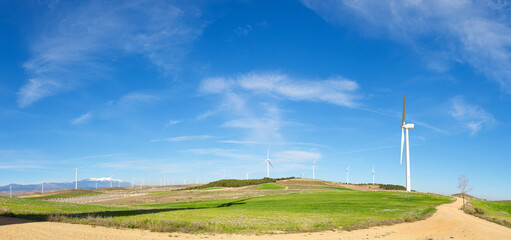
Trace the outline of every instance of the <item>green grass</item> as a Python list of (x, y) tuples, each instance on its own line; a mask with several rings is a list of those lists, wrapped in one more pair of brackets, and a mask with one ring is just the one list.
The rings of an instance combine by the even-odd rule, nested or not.
[(258, 190), (279, 190), (286, 189), (286, 187), (273, 184), (265, 183), (260, 185), (262, 186), (258, 188), (255, 189)]
[(511, 202), (507, 201), (488, 201), (475, 199), (471, 199), (471, 203), (474, 208), (473, 214), (488, 220), (510, 227), (511, 227)]
[(197, 189), (198, 191), (211, 190), (222, 189), (222, 187), (208, 187), (210, 188)]
[(325, 188), (333, 189), (337, 190), (348, 191), (355, 191), (355, 190), (347, 188), (340, 187), (330, 186), (325, 186)]
[(452, 201), (450, 197), (413, 193), (350, 191), (315, 191), (250, 198), (174, 203), (143, 205), (139, 205), (128, 207), (112, 207), (88, 205), (48, 202), (35, 200), (0, 197), (0, 214), (25, 218), (128, 228), (140, 228), (155, 231), (172, 232), (176, 231), (197, 233), (204, 232), (235, 233), (250, 233), (297, 232), (317, 231), (337, 228), (350, 229), (362, 228), (377, 225), (390, 224), (421, 219), (435, 211), (434, 206)]
[(71, 194), (73, 193), (67, 194), (60, 194), (43, 196), (37, 197), (32, 197), (26, 199), (29, 199), (40, 200), (58, 198), (67, 198), (83, 196), (89, 196), (101, 194), (103, 193), (99, 192), (93, 192), (91, 193), (83, 193)]

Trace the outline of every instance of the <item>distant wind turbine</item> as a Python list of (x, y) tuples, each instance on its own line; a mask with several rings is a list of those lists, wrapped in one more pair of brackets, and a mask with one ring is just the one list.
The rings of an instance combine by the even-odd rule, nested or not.
[(414, 124), (412, 123), (406, 124), (405, 121), (406, 120), (405, 109), (406, 96), (404, 96), (402, 122), (401, 129), (402, 127), (401, 142), (401, 153), (400, 164), (402, 164), (403, 152), (404, 141), (405, 141), (404, 131), (406, 128), (406, 191), (410, 192), (411, 190), (410, 175), (410, 166), (409, 145), (409, 137), (408, 130), (410, 129), (414, 129)]
[(267, 178), (268, 178), (271, 176), (269, 175), (270, 165), (273, 169), (273, 167), (270, 161), (269, 154), (269, 147), (267, 153), (267, 157), (265, 161), (265, 162), (267, 165)]
[(374, 165), (372, 168), (372, 172), (373, 186), (375, 184), (374, 177), (375, 172), (374, 169)]
[(346, 169), (346, 184), (349, 184), (349, 164), (348, 167)]
[(315, 159), (312, 163), (313, 167), (313, 174), (312, 179), (315, 179), (315, 164), (316, 160)]
[(302, 180), (304, 177), (304, 173), (302, 173), (301, 176)]
[(246, 172), (246, 180), (250, 179), (249, 178), (249, 172)]
[(78, 168), (75, 168), (75, 191), (77, 188), (77, 174)]
[(9, 191), (10, 195), (9, 193), (10, 198), (12, 198), (12, 183), (10, 186), (10, 193)]
[(41, 188), (41, 193), (44, 193), (44, 181), (42, 181)]

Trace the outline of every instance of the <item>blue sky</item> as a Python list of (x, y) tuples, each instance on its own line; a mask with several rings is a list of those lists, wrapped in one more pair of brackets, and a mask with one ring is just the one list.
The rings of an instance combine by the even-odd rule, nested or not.
[(472, 194), (489, 199), (511, 199), (511, 188), (507, 182), (510, 167), (511, 40), (510, 5), (502, 1), (390, 1), (306, 1), (4, 1), (0, 3), (0, 174), (0, 185), (46, 181), (73, 181), (75, 168), (79, 168), (79, 178), (108, 177), (159, 184), (163, 176), (177, 183), (184, 180), (206, 182), (222, 178), (264, 177), (266, 172), (264, 161), (269, 146), (273, 165), (271, 177), (301, 176), (312, 177), (312, 160), (317, 159), (316, 178), (345, 182), (345, 168), (350, 165), (350, 182), (366, 183), (371, 181), (371, 169), (374, 165), (376, 182), (405, 185), (405, 165), (399, 165), (401, 111), (403, 95), (407, 94), (407, 119), (417, 125), (410, 133), (412, 188), (421, 191), (449, 194), (457, 192), (457, 178), (464, 173), (473, 187)]

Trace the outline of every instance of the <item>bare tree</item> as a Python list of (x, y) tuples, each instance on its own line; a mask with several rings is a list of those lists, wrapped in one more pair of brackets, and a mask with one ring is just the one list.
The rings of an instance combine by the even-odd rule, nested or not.
[(471, 189), (472, 188), (468, 188), (469, 182), (469, 181), (466, 177), (466, 176), (462, 174), (458, 178), (458, 189), (459, 189), (463, 199), (463, 208), (465, 208), (465, 199), (466, 193), (470, 191)]

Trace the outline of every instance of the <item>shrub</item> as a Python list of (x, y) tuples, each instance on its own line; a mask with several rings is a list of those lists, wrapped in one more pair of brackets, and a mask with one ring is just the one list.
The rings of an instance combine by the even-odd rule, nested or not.
[(272, 183), (277, 181), (282, 180), (294, 179), (294, 177), (289, 177), (287, 178), (273, 178), (251, 179), (245, 180), (229, 179), (219, 180), (202, 185), (183, 189), (184, 190), (202, 189), (206, 188), (215, 187), (239, 187), (252, 185), (256, 185), (266, 183)]

